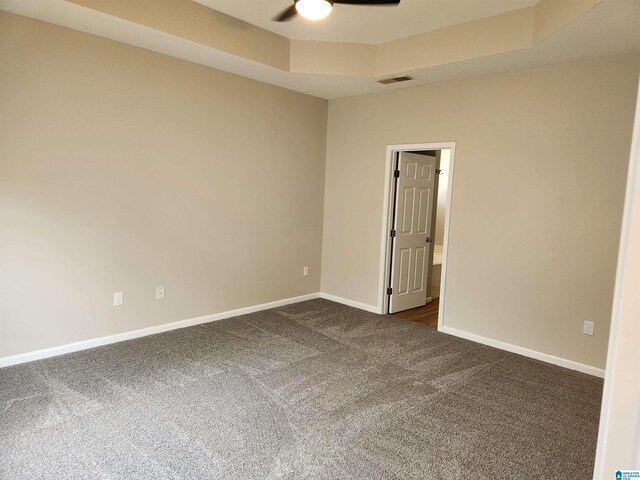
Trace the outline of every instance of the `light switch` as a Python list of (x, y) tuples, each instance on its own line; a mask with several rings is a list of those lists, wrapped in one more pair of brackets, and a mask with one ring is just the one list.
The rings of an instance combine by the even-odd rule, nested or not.
[(124, 293), (122, 292), (115, 292), (113, 296), (113, 305), (116, 306), (122, 306), (124, 303)]

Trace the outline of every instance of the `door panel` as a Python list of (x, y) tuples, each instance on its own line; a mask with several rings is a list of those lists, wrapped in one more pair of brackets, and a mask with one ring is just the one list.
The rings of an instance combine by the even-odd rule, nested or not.
[(433, 192), (426, 188), (421, 188), (420, 191), (419, 201), (418, 220), (417, 228), (415, 233), (427, 234), (428, 232), (429, 209), (431, 208), (431, 204)]
[(406, 187), (404, 190), (404, 198), (403, 213), (402, 220), (403, 218), (401, 233), (412, 233), (413, 214), (413, 210), (415, 197), (415, 187)]
[(398, 293), (403, 294), (409, 293), (409, 279), (411, 268), (410, 270), (411, 253), (411, 249), (401, 249), (399, 257), (399, 270)]
[(425, 261), (428, 256), (426, 253), (426, 247), (418, 247), (415, 251), (414, 273), (413, 284), (413, 291), (424, 291), (424, 280)]
[(393, 243), (391, 273), (392, 287), (389, 308), (390, 313), (426, 305), (428, 280), (431, 273), (431, 261), (433, 249), (433, 216), (435, 215), (436, 157), (403, 152), (399, 154), (398, 167), (399, 175), (396, 186), (397, 198), (395, 209), (395, 224), (396, 236)]

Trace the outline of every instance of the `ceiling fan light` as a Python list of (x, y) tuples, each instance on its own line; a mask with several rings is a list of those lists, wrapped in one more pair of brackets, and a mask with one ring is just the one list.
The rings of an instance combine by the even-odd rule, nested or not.
[(299, 0), (295, 3), (295, 7), (298, 13), (303, 17), (309, 20), (320, 20), (326, 18), (330, 13), (332, 9), (332, 3), (326, 0)]

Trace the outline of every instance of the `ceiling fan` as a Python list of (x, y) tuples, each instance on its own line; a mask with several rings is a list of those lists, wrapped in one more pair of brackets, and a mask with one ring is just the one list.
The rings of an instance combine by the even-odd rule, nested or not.
[(303, 17), (310, 20), (319, 20), (328, 16), (332, 9), (334, 4), (344, 4), (366, 6), (378, 5), (397, 6), (401, 0), (293, 0), (294, 4), (272, 19), (273, 21), (282, 22), (292, 19), (295, 15), (299, 14)]

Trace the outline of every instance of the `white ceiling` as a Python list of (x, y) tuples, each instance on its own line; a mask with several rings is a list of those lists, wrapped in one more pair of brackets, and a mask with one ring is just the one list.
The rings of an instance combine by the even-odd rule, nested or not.
[[(593, 57), (640, 51), (640, 0), (606, 0), (531, 49), (454, 63), (407, 73), (415, 77), (414, 81), (383, 86), (376, 82), (374, 78), (349, 76), (301, 74), (287, 72), (220, 51), (149, 28), (61, 0), (0, 0), (0, 8), (9, 11), (133, 45), (296, 91), (329, 99), (386, 91), (460, 78), (532, 67)], [(239, 2), (248, 2), (251, 0), (232, 0)]]
[(270, 19), (292, 4), (294, 0), (194, 0), (206, 6), (291, 39), (363, 43), (377, 44), (433, 30), (535, 5), (540, 0), (402, 0), (398, 7), (373, 6), (369, 7), (346, 5), (336, 5), (328, 18), (318, 22), (309, 21), (298, 17), (288, 22), (275, 22)]

